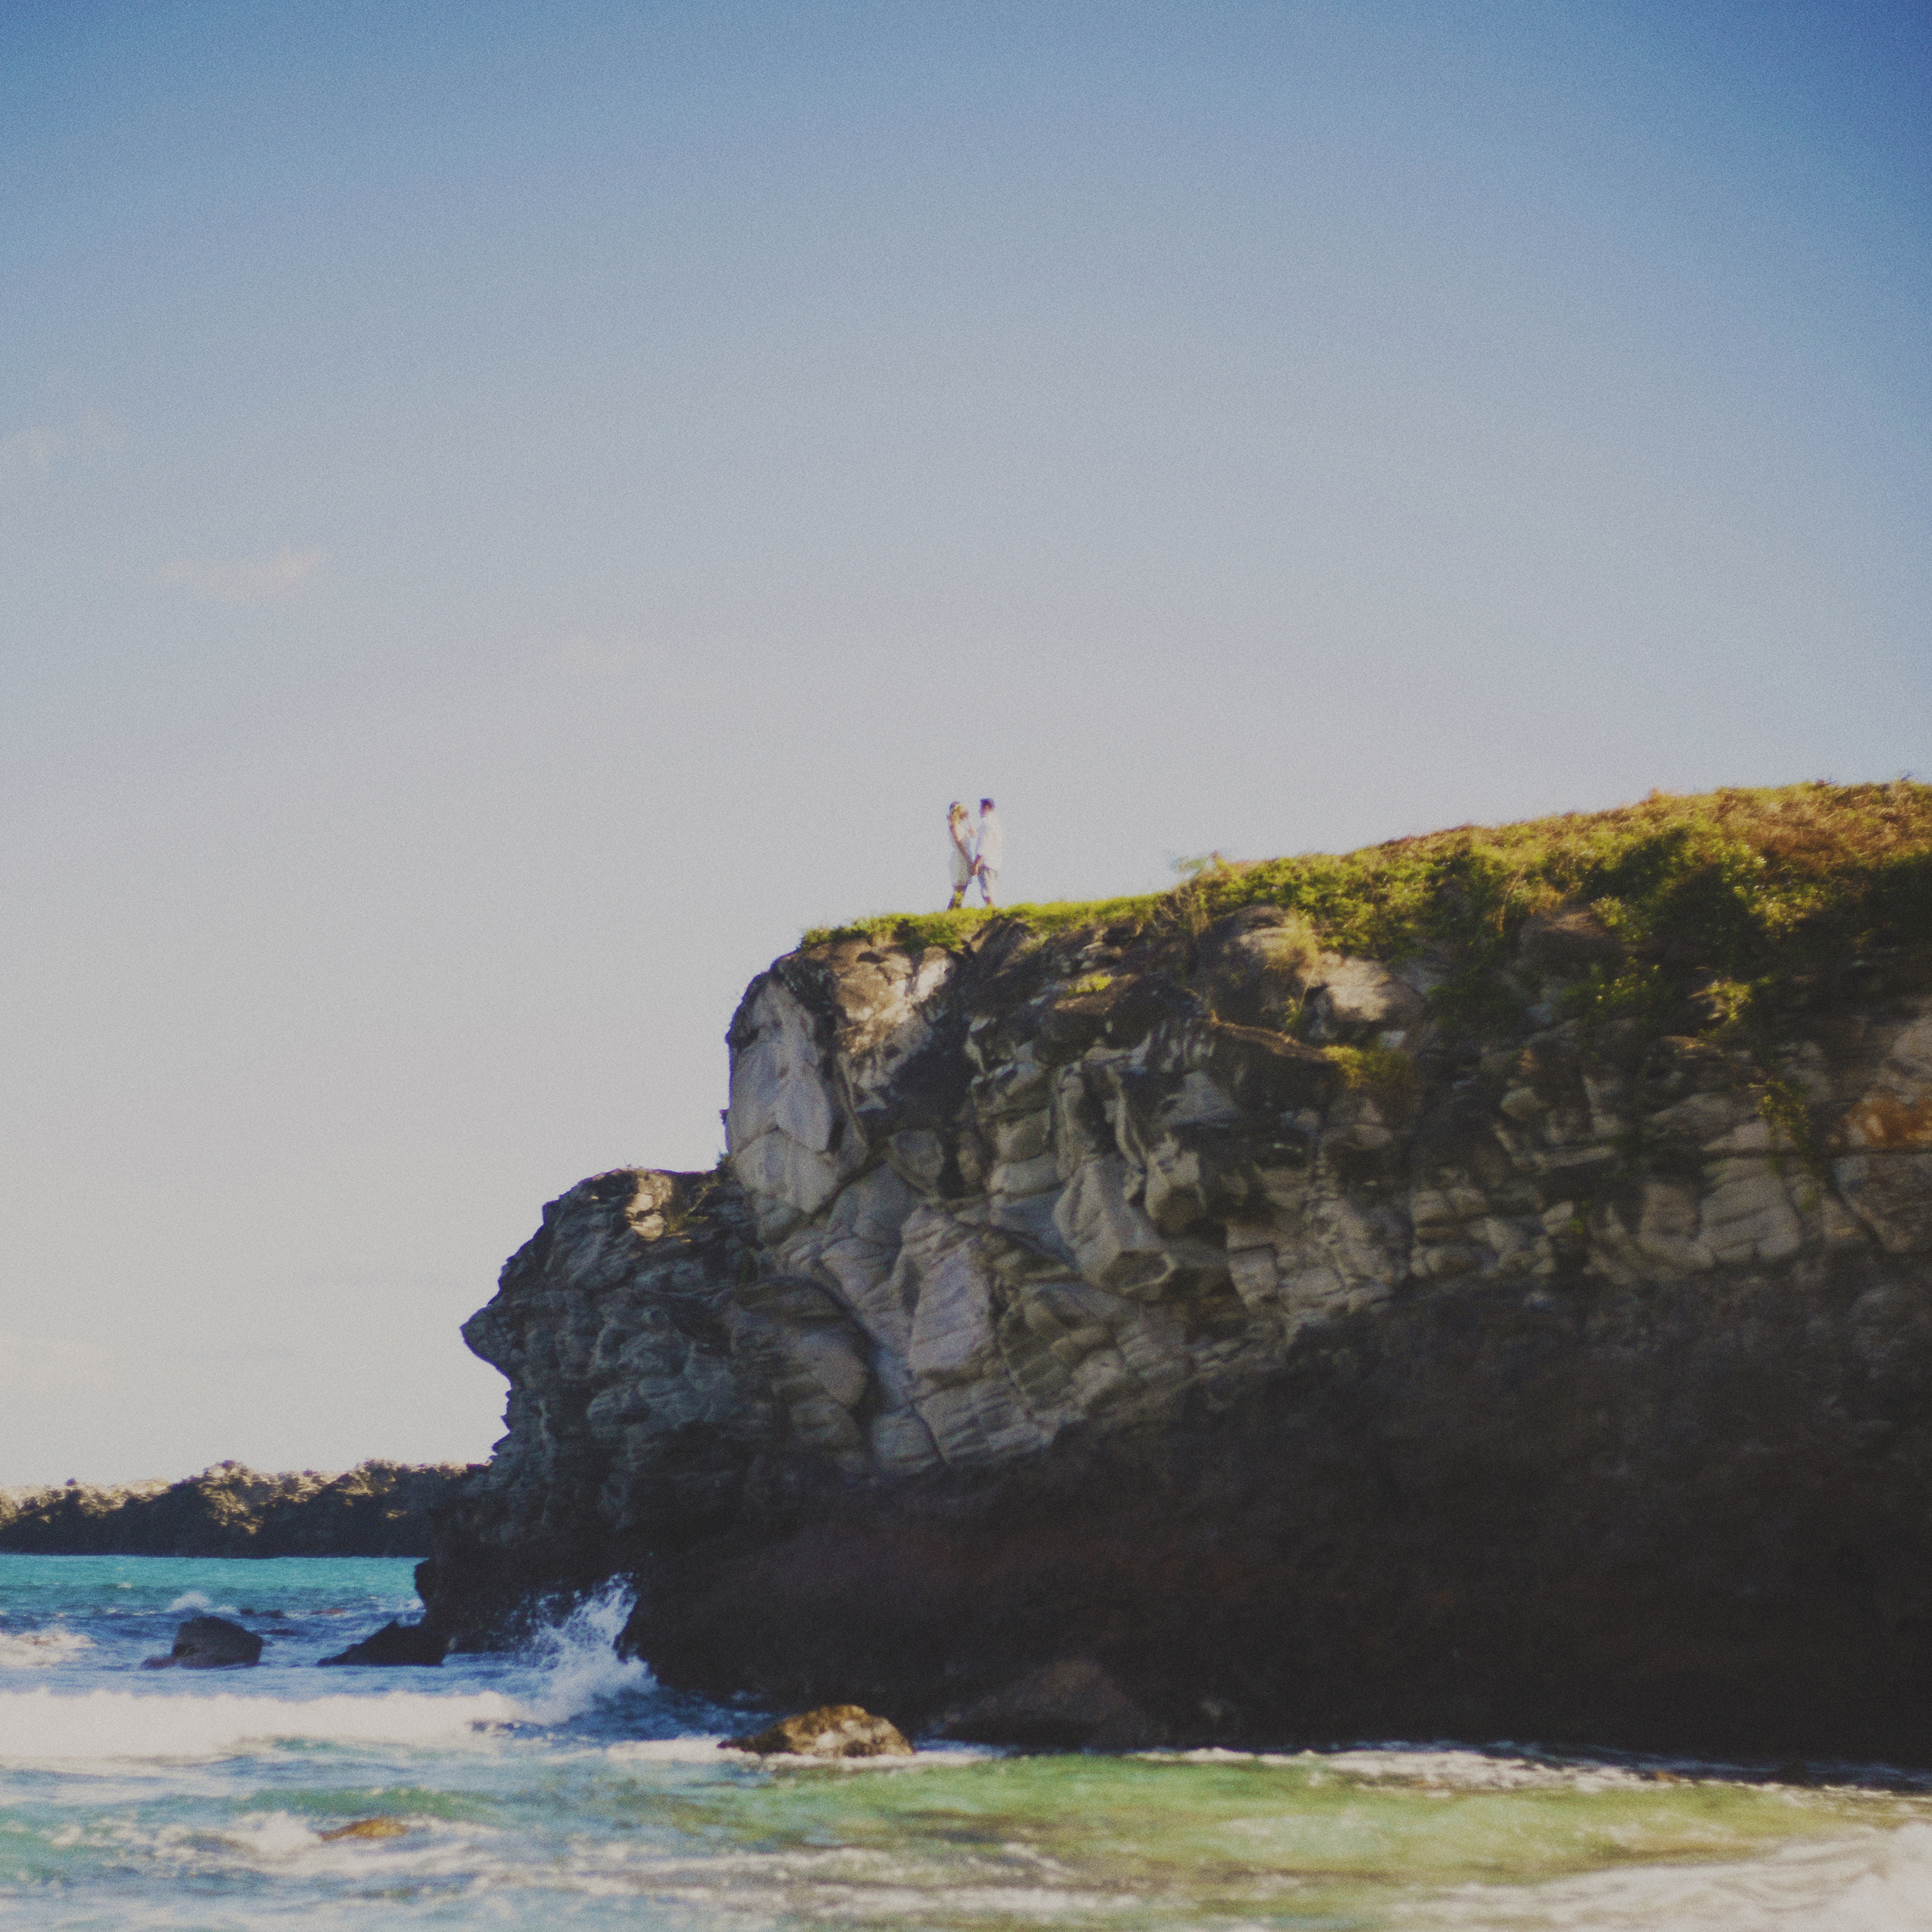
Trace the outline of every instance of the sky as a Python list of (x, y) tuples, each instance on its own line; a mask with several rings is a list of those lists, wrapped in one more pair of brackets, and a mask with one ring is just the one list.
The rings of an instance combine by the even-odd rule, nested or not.
[(1009, 899), (1083, 897), (1161, 888), (1186, 855), (1262, 857), (1725, 785), (1923, 774), (1932, 710), (1932, 12), (1879, 0), (871, 4), (800, 0), (0, 0), (0, 1484), (179, 1476), (227, 1457), (272, 1469), (485, 1455), (505, 1389), (457, 1334), (550, 1197), (614, 1165), (709, 1166), (720, 1150), (726, 1026), (746, 982), (810, 925), (944, 903), (948, 800), (1000, 799)]

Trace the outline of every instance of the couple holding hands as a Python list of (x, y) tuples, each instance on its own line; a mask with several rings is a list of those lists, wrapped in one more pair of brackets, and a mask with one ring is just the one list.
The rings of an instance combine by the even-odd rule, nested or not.
[(1003, 831), (992, 798), (981, 798), (977, 827), (961, 801), (954, 801), (949, 809), (952, 893), (947, 910), (959, 909), (971, 883), (978, 879), (985, 906), (994, 906), (994, 889), (1003, 857)]

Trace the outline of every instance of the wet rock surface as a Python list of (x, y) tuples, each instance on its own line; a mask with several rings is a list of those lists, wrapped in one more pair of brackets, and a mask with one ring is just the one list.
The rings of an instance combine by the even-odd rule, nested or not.
[(169, 1654), (144, 1660), (143, 1668), (178, 1668), (198, 1669), (259, 1665), (264, 1639), (228, 1620), (212, 1615), (189, 1618), (180, 1625)]
[(874, 1715), (855, 1703), (827, 1706), (787, 1717), (756, 1733), (723, 1740), (721, 1747), (765, 1756), (784, 1755), (832, 1759), (914, 1755), (914, 1748), (889, 1719)]
[(440, 1666), (447, 1651), (447, 1639), (440, 1631), (420, 1623), (406, 1624), (393, 1620), (368, 1638), (351, 1645), (338, 1653), (318, 1660), (320, 1665), (364, 1665), (390, 1667)]
[(995, 1704), (1017, 1683), (1083, 1659), (1154, 1731), (1180, 1742), (1420, 1733), (1932, 1758), (1932, 1004), (1923, 969), (1903, 957), (1849, 962), (1782, 1014), (1768, 1049), (1563, 1019), (1563, 988), (1613, 958), (1616, 944), (1588, 913), (1559, 908), (1522, 932), (1503, 1019), (1445, 1019), (1437, 965), (1325, 954), (1260, 906), (1192, 935), (1092, 929), (1044, 941), (996, 922), (954, 951), (844, 940), (787, 956), (752, 984), (732, 1025), (727, 1163), (711, 1175), (620, 1169), (555, 1201), (465, 1336), (512, 1379), (508, 1436), (448, 1512), (420, 1580), (432, 1624), (464, 1645), (498, 1641), (533, 1596), (631, 1575), (640, 1598), (624, 1641), (671, 1683), (790, 1703), (855, 1699), (913, 1726)]
[(341, 1826), (321, 1832), (317, 1835), (323, 1842), (338, 1842), (345, 1840), (386, 1839), (410, 1835), (410, 1828), (401, 1821), (384, 1815), (353, 1821)]

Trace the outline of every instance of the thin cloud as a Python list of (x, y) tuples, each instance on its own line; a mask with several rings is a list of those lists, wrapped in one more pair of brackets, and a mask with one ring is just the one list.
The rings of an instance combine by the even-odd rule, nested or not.
[(46, 471), (66, 445), (66, 434), (49, 424), (24, 428), (0, 438), (0, 485), (9, 485)]
[(90, 450), (118, 451), (126, 440), (116, 420), (99, 410), (89, 410), (77, 424), (65, 426), (47, 423), (31, 426), (0, 437), (0, 488), (5, 488), (45, 474), (61, 458)]
[(159, 579), (164, 585), (184, 589), (204, 598), (224, 602), (243, 602), (286, 595), (314, 575), (321, 565), (325, 553), (320, 548), (299, 551), (286, 544), (276, 552), (233, 560), (180, 557), (163, 566)]

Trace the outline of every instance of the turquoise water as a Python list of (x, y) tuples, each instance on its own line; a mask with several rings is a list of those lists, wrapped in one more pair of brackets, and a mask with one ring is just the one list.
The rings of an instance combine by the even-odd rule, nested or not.
[[(1709, 1932), (1885, 1932), (1932, 1926), (1932, 1794), (1900, 1780), (1848, 1770), (1825, 1787), (1788, 1787), (1716, 1767), (1555, 1760), (1529, 1751), (1383, 1745), (1320, 1753), (1012, 1757), (956, 1749), (852, 1767), (757, 1763), (717, 1749), (716, 1738), (767, 1715), (668, 1695), (610, 1648), (626, 1605), (607, 1595), (516, 1656), (456, 1659), (440, 1670), (315, 1669), (315, 1661), (415, 1606), (406, 1562), (0, 1557), (0, 1923), (10, 1928), (246, 1932), (270, 1927), (670, 1927), (706, 1932), (814, 1927), (1322, 1928), (1708, 1928)], [(260, 1668), (218, 1672), (141, 1672), (186, 1614), (225, 1613), (268, 1638)], [(323, 1835), (373, 1818), (389, 1836)]]

